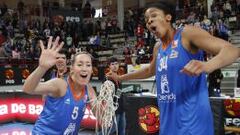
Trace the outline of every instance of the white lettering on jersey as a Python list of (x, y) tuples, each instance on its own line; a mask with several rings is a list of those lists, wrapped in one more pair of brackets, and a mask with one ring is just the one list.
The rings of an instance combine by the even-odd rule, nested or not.
[(158, 71), (161, 72), (163, 70), (167, 70), (167, 67), (168, 57), (166, 56), (164, 57), (161, 59), (160, 58), (160, 62), (158, 67)]
[(75, 120), (76, 120), (78, 116), (78, 112), (79, 108), (76, 106), (75, 106), (72, 113), (72, 119)]
[(161, 78), (161, 92), (162, 94), (166, 94), (170, 92), (169, 89), (168, 82), (167, 75), (162, 75)]
[(73, 135), (76, 127), (76, 123), (70, 123), (64, 132), (64, 134), (62, 135)]

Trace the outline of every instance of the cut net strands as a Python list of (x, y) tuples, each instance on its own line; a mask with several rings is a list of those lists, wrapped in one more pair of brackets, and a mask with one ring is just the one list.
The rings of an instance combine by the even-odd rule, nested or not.
[[(114, 121), (115, 125), (115, 130), (116, 128), (117, 130), (117, 125), (115, 113), (118, 107), (118, 102), (119, 96), (115, 94), (115, 86), (113, 82), (108, 80), (107, 80), (101, 85), (101, 89), (99, 94), (96, 99), (92, 100), (93, 104), (92, 108), (96, 109), (95, 114), (96, 118), (98, 122), (96, 122), (96, 133), (98, 132), (99, 126), (100, 124), (101, 128), (102, 135), (109, 135), (114, 124), (113, 123)], [(118, 134), (118, 131), (116, 130), (116, 134)], [(117, 100), (114, 100), (115, 99)]]

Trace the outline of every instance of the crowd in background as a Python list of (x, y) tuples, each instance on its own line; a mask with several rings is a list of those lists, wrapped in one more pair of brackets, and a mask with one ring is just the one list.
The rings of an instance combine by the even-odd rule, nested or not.
[[(26, 14), (26, 5), (20, 1), (17, 5), (17, 9), (9, 9), (5, 3), (0, 3), (0, 57), (16, 58), (18, 59), (23, 58), (38, 59), (40, 52), (38, 42), (39, 38), (45, 40), (51, 35), (55, 37), (60, 36), (65, 43), (64, 47), (69, 51), (68, 57), (71, 57), (71, 54), (75, 53), (80, 41), (89, 41), (90, 46), (110, 46), (108, 45), (102, 44), (101, 40), (104, 38), (106, 40), (109, 34), (116, 34), (120, 32), (120, 30), (116, 16), (99, 18), (93, 18), (95, 14), (95, 9), (87, 2), (82, 10), (84, 20), (79, 22), (64, 21), (63, 19), (56, 17), (53, 19), (49, 17), (50, 8), (48, 3), (43, 3), (43, 13), (45, 20), (41, 22), (39, 19), (33, 19)], [(231, 33), (230, 24), (230, 17), (236, 17), (236, 21), (239, 21), (239, 16), (240, 12), (239, 5), (239, 0), (214, 0), (211, 6), (211, 16), (207, 18), (207, 12), (202, 3), (197, 1), (193, 3), (189, 2), (185, 4), (183, 9), (179, 10), (180, 14), (175, 23), (175, 28), (180, 28), (186, 25), (192, 25), (203, 28), (211, 33), (211, 34), (229, 41), (229, 34)], [(143, 58), (147, 55), (149, 60), (155, 40), (153, 36), (145, 27), (143, 9), (129, 9), (125, 11), (124, 30), (126, 34), (126, 41), (123, 53), (126, 63), (140, 63), (144, 62)], [(130, 37), (134, 37), (135, 40), (132, 45), (128, 42)], [(34, 10), (35, 15), (38, 15), (39, 7)], [(136, 56), (137, 60), (132, 61), (131, 58)], [(238, 22), (236, 27), (240, 27)]]
[[(69, 53), (74, 53), (76, 48), (79, 47), (78, 44), (81, 41), (89, 41), (89, 44), (96, 45), (101, 45), (99, 40), (100, 34), (106, 36), (111, 33), (116, 33), (120, 31), (117, 27), (117, 21), (116, 17), (111, 18), (96, 19), (90, 18), (93, 11), (89, 14), (88, 10), (84, 10), (83, 17), (87, 17), (82, 21), (78, 22), (74, 21), (65, 21), (58, 17), (52, 19), (49, 17), (44, 17), (45, 19), (42, 24), (39, 19), (35, 19), (28, 17), (25, 10), (28, 8), (23, 8), (24, 2), (20, 2), (21, 7), (14, 10), (9, 9), (5, 3), (1, 3), (0, 28), (0, 57), (23, 58), (27, 58), (36, 59), (39, 57), (40, 51), (38, 44), (37, 45), (39, 39), (46, 41), (49, 36), (54, 36), (52, 37), (60, 36), (61, 40), (65, 41), (65, 48), (69, 50)], [(90, 3), (86, 3), (84, 9), (92, 9)], [(47, 8), (44, 5), (43, 8)]]

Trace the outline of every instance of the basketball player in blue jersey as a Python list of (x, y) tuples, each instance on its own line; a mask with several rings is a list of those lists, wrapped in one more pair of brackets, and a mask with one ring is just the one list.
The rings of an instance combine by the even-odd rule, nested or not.
[[(206, 73), (210, 73), (216, 69), (226, 66), (234, 62), (240, 55), (240, 50), (227, 42), (221, 39), (212, 36), (207, 32), (199, 28), (192, 26), (186, 26), (180, 29), (174, 29), (172, 25), (174, 21), (175, 15), (174, 11), (175, 7), (173, 3), (169, 1), (161, 1), (148, 5), (145, 11), (145, 16), (146, 26), (150, 32), (152, 32), (157, 38), (161, 39), (161, 43), (156, 43), (153, 53), (153, 59), (148, 67), (135, 72), (119, 76), (113, 73), (107, 75), (121, 81), (133, 79), (144, 79), (155, 75), (157, 86), (157, 94), (158, 104), (160, 111), (160, 128), (159, 135), (214, 135), (213, 119), (209, 101), (206, 77)], [(203, 61), (203, 50), (217, 56), (206, 62)]]
[(40, 83), (40, 80), (47, 71), (49, 69), (56, 64), (59, 55), (58, 51), (63, 47), (63, 43), (59, 44), (59, 38), (58, 36), (54, 42), (52, 42), (52, 37), (50, 37), (46, 50), (43, 44), (40, 40), (40, 44), (42, 52), (39, 61), (39, 66), (33, 71), (24, 84), (23, 89), (25, 93), (34, 94), (47, 95), (45, 99), (45, 104), (43, 110), (40, 115), (38, 120), (36, 122), (32, 132), (33, 135), (77, 135), (80, 127), (80, 122), (83, 117), (87, 100), (95, 98), (95, 94), (93, 88), (89, 86), (89, 82), (92, 72), (92, 60), (90, 54), (86, 53), (79, 53), (74, 56), (71, 64), (69, 77), (67, 79), (55, 78), (45, 82)]

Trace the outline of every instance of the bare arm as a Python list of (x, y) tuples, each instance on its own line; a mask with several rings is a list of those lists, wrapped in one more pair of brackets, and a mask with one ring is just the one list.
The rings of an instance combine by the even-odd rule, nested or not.
[(46, 82), (42, 83), (40, 83), (40, 79), (43, 77), (47, 70), (51, 68), (56, 62), (56, 58), (58, 54), (58, 52), (61, 48), (63, 45), (63, 43), (62, 42), (60, 46), (58, 43), (59, 39), (59, 36), (52, 45), (52, 37), (51, 37), (48, 42), (48, 46), (46, 50), (42, 42), (40, 42), (40, 46), (42, 51), (41, 55), (39, 59), (39, 65), (34, 71), (26, 80), (23, 86), (24, 93), (25, 92), (31, 94), (52, 94), (57, 95), (55, 94), (59, 89), (59, 85), (55, 85), (58, 84), (63, 84), (65, 83), (60, 83), (62, 82), (59, 82), (64, 80), (56, 79), (50, 80)]
[(54, 80), (50, 80), (46, 82), (42, 83), (40, 83), (41, 78), (43, 77), (46, 72), (46, 69), (39, 67), (37, 67), (30, 75), (26, 80), (23, 86), (24, 93), (25, 92), (31, 94), (47, 94), (52, 91), (56, 91), (56, 89), (53, 84), (54, 84), (53, 81)]
[(155, 75), (156, 58), (158, 51), (158, 49), (160, 45), (159, 43), (156, 43), (154, 47), (153, 54), (153, 58), (151, 62), (150, 61), (150, 65), (144, 68), (132, 73), (125, 74), (121, 76), (118, 77), (118, 80), (122, 81), (124, 80), (139, 79), (143, 79), (148, 78), (154, 75)]
[(240, 52), (239, 48), (235, 47), (230, 43), (219, 38), (215, 37), (211, 35), (207, 32), (199, 28), (194, 27), (190, 26), (188, 26), (184, 29), (183, 36), (183, 43), (186, 48), (188, 48), (188, 50), (192, 50), (190, 45), (194, 45), (196, 47), (216, 56), (207, 62), (191, 61), (183, 68), (184, 72), (196, 75), (200, 74), (201, 72), (205, 72), (209, 73), (215, 70), (216, 69), (221, 68), (228, 65), (232, 63), (240, 56)]

